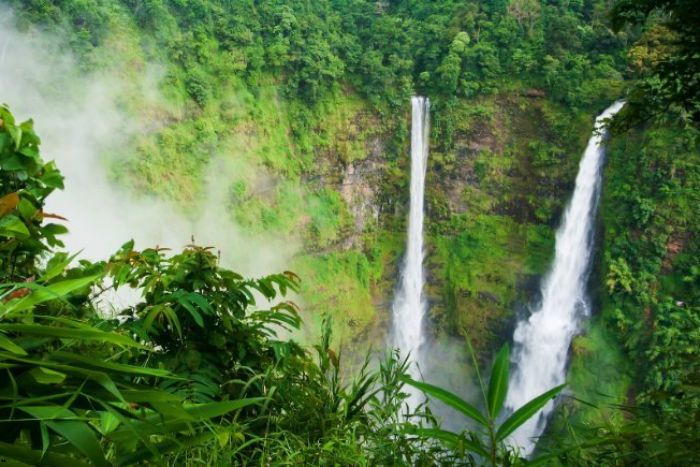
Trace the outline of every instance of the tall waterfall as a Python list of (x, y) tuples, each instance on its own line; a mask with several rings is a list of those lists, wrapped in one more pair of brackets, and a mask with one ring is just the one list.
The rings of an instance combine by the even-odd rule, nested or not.
[[(411, 159), (410, 206), (406, 251), (401, 271), (400, 283), (392, 306), (393, 322), (391, 335), (394, 347), (399, 349), (403, 357), (411, 355), (410, 375), (415, 378), (419, 377), (417, 365), (420, 360), (420, 347), (424, 340), (423, 331), (423, 318), (427, 310), (427, 304), (423, 296), (424, 275), (423, 270), (423, 257), (424, 185), (428, 155), (429, 137), (429, 117), (430, 101), (424, 97), (412, 97)], [(410, 407), (415, 407), (422, 399), (421, 393), (411, 387), (406, 387), (410, 395), (408, 402)]]
[[(541, 284), (542, 300), (540, 307), (526, 320), (521, 321), (517, 326), (514, 335), (515, 350), (512, 361), (515, 370), (506, 401), (506, 407), (515, 410), (531, 399), (565, 381), (568, 350), (573, 337), (578, 331), (581, 318), (589, 315), (590, 309), (586, 294), (586, 283), (589, 275), (593, 246), (594, 223), (601, 182), (601, 169), (604, 153), (605, 121), (619, 111), (624, 102), (616, 102), (597, 117), (594, 130), (580, 164), (573, 195), (556, 235), (555, 257), (551, 269)], [(555, 406), (551, 401), (540, 413), (518, 429), (512, 436), (511, 444), (521, 447), (523, 454), (529, 455), (534, 449), (537, 437), (543, 432), (548, 417)]]

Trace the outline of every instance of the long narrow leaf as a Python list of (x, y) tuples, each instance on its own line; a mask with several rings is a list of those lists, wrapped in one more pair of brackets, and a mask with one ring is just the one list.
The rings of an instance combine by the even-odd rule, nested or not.
[(65, 297), (76, 290), (86, 287), (96, 281), (99, 275), (94, 275), (75, 279), (71, 279), (58, 282), (44, 287), (32, 286), (35, 288), (31, 294), (16, 301), (10, 302), (4, 312), (6, 313), (26, 310), (30, 309), (39, 304), (46, 301)]
[(483, 426), (488, 426), (488, 420), (473, 406), (456, 395), (442, 388), (425, 383), (416, 381), (406, 376), (399, 378), (404, 382), (413, 386), (419, 389), (428, 395), (443, 402), (461, 413), (477, 422)]
[(169, 371), (160, 369), (143, 367), (139, 366), (125, 364), (121, 364), (98, 359), (83, 355), (60, 351), (56, 351), (51, 354), (52, 359), (67, 362), (76, 362), (103, 369), (135, 375), (149, 376), (165, 378), (173, 376)]
[(552, 399), (561, 392), (565, 385), (560, 385), (548, 391), (533, 399), (517, 410), (498, 428), (496, 435), (497, 442), (504, 439), (534, 415)]
[(0, 332), (0, 349), (4, 349), (17, 355), (27, 356), (27, 352), (23, 348), (16, 344), (10, 339)]
[(509, 347), (506, 343), (500, 350), (497, 355), (494, 364), (490, 378), (488, 393), (488, 408), (491, 418), (495, 420), (498, 416), (503, 406), (508, 388), (509, 378)]
[(488, 452), (481, 446), (475, 442), (470, 440), (465, 437), (449, 431), (436, 428), (418, 428), (415, 433), (425, 437), (435, 439), (440, 441), (449, 448), (456, 449), (462, 448), (468, 451), (472, 452), (488, 458)]
[(129, 337), (118, 333), (102, 331), (95, 328), (87, 329), (83, 328), (79, 329), (73, 328), (52, 326), (37, 324), (0, 324), (0, 331), (14, 332), (41, 337), (63, 338), (83, 340), (95, 340), (112, 343), (117, 345), (140, 348), (144, 348), (144, 346), (139, 344)]
[(108, 465), (94, 431), (89, 426), (86, 422), (76, 421), (45, 421), (46, 425), (69, 442), (79, 451), (86, 455), (95, 466), (106, 466)]
[(11, 444), (0, 441), (0, 458), (5, 458), (19, 461), (27, 465), (49, 465), (59, 467), (89, 467), (91, 465), (76, 458), (50, 452), (44, 453), (40, 450), (33, 450), (28, 447), (16, 444)]

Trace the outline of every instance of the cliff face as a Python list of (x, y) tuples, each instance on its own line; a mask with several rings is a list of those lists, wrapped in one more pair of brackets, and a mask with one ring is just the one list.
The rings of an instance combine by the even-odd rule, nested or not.
[[(553, 232), (573, 184), (577, 165), (591, 126), (591, 118), (562, 118), (567, 109), (558, 108), (541, 95), (504, 94), (476, 101), (463, 100), (450, 110), (450, 119), (457, 122), (448, 145), (443, 143), (440, 122), (446, 114), (436, 105), (426, 186), (426, 246), (427, 292), (431, 307), (431, 327), (436, 336), (468, 334), (484, 352), (495, 346), (512, 322), (513, 310), (526, 305), (536, 295), (539, 275), (546, 270), (553, 248)], [(313, 228), (305, 233), (306, 247), (295, 265), (306, 281), (302, 300), (313, 318), (324, 312), (334, 315), (339, 337), (346, 341), (360, 338), (382, 342), (389, 318), (392, 298), (405, 241), (405, 219), (408, 206), (409, 151), (408, 102), (404, 118), (382, 119), (350, 95), (345, 95), (331, 114), (348, 116), (347, 101), (356, 103), (354, 117), (338, 121), (339, 128), (323, 131), (337, 136), (330, 144), (314, 148), (314, 164), (305, 178), (306, 188), (315, 192), (337, 193), (339, 220), (326, 236), (331, 240), (324, 244), (315, 240)], [(311, 319), (310, 331), (318, 320)]]
[[(111, 16), (100, 43), (90, 50), (92, 64), (121, 84), (118, 104), (127, 119), (145, 131), (124, 135), (123, 152), (110, 168), (115, 182), (131, 192), (164, 198), (192, 216), (205, 205), (213, 184), (222, 197), (213, 212), (230, 220), (253, 243), (230, 246), (290, 259), (285, 265), (304, 279), (298, 300), (305, 311), (306, 333), (312, 339), (319, 331), (323, 313), (333, 315), (337, 339), (381, 341), (387, 325), (400, 259), (404, 249), (409, 180), (410, 107), (407, 99), (404, 108), (388, 108), (371, 102), (345, 83), (313, 102), (288, 93), (284, 77), (263, 72), (243, 78), (219, 49), (210, 51), (207, 81), (199, 68), (163, 54), (155, 66), (152, 51), (137, 42), (148, 36), (126, 16)], [(435, 96), (426, 192), (426, 264), (433, 330), (437, 335), (470, 333), (476, 344), (487, 350), (507, 325), (517, 304), (525, 301), (523, 293), (545, 269), (552, 249), (552, 232), (572, 184), (576, 166), (591, 125), (591, 114), (573, 115), (570, 109), (559, 108), (540, 90), (502, 92), (477, 99), (455, 98), (446, 103)]]

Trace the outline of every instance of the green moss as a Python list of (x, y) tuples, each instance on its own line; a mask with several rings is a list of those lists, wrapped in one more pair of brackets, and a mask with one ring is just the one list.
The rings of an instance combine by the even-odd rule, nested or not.
[(563, 430), (567, 424), (582, 430), (591, 427), (601, 427), (620, 424), (624, 419), (625, 414), (618, 407), (628, 405), (630, 397), (629, 393), (632, 382), (632, 370), (615, 338), (600, 319), (596, 319), (588, 326), (584, 334), (574, 339), (572, 346), (572, 358), (567, 380), (569, 390), (573, 396), (557, 411), (553, 425), (553, 430)]
[(304, 312), (306, 337), (313, 342), (318, 336), (321, 320), (324, 314), (332, 316), (335, 327), (334, 339), (338, 342), (350, 340), (360, 331), (368, 326), (375, 315), (375, 308), (369, 288), (371, 275), (371, 270), (368, 259), (364, 254), (354, 251), (327, 253), (314, 256), (309, 255), (300, 257), (294, 262), (293, 267), (303, 279), (301, 292)]

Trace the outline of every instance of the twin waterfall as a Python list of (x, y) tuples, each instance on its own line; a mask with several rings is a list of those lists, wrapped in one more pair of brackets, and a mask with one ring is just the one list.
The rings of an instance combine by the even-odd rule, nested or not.
[[(590, 309), (586, 295), (586, 284), (588, 279), (593, 251), (594, 223), (601, 182), (601, 168), (603, 160), (603, 142), (605, 135), (604, 122), (622, 108), (624, 102), (616, 102), (597, 117), (594, 130), (580, 164), (574, 192), (556, 235), (555, 257), (550, 271), (543, 280), (541, 288), (542, 298), (541, 305), (528, 319), (519, 323), (514, 334), (514, 353), (512, 361), (515, 372), (511, 381), (505, 406), (512, 411), (517, 409), (533, 398), (550, 389), (565, 382), (568, 350), (572, 339), (578, 331), (581, 318), (589, 315)], [(540, 413), (518, 429), (512, 436), (511, 443), (520, 447), (523, 454), (528, 455), (535, 449), (536, 437), (541, 435), (554, 406), (551, 401)]]
[[(580, 164), (573, 195), (556, 235), (556, 249), (553, 263), (541, 286), (542, 300), (537, 310), (518, 324), (514, 334), (513, 373), (505, 406), (512, 412), (533, 398), (552, 388), (565, 382), (568, 350), (572, 339), (579, 330), (580, 320), (591, 313), (586, 294), (586, 285), (589, 275), (593, 250), (594, 224), (600, 190), (605, 122), (622, 108), (623, 102), (616, 102), (596, 118), (595, 129)], [(424, 317), (427, 311), (427, 304), (423, 292), (424, 277), (423, 258), (424, 185), (429, 145), (429, 99), (422, 97), (412, 97), (410, 208), (406, 251), (401, 271), (400, 281), (392, 307), (393, 318), (391, 336), (392, 347), (399, 349), (402, 357), (410, 356), (409, 375), (415, 379), (420, 379), (418, 365), (421, 361), (421, 346), (424, 342)], [(521, 454), (528, 455), (534, 450), (537, 437), (541, 435), (555, 404), (551, 401), (540, 413), (518, 429), (511, 438), (511, 444), (521, 447)], [(409, 408), (415, 408), (423, 399), (422, 394), (407, 385)]]
[[(420, 379), (418, 365), (420, 361), (420, 346), (424, 342), (423, 329), (423, 318), (427, 310), (427, 304), (423, 295), (424, 274), (423, 269), (423, 257), (424, 186), (429, 146), (429, 117), (430, 101), (424, 97), (412, 97), (411, 158), (410, 201), (406, 251), (401, 271), (400, 282), (392, 307), (393, 320), (391, 336), (393, 348), (398, 348), (403, 358), (410, 355), (409, 375), (415, 379)], [(422, 395), (411, 386), (404, 387), (410, 394), (408, 402), (410, 408), (415, 408), (423, 399)]]

